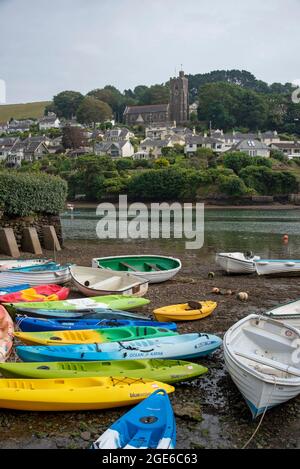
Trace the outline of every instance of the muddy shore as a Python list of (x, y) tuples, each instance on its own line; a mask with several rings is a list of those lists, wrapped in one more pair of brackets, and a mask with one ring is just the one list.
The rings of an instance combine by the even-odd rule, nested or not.
[[(252, 312), (261, 312), (280, 303), (300, 298), (300, 284), (298, 279), (269, 279), (259, 278), (255, 275), (230, 277), (222, 274), (214, 264), (214, 252), (202, 256), (191, 251), (186, 251), (181, 256), (184, 268), (175, 279), (164, 284), (150, 285), (148, 296), (152, 303), (141, 311), (150, 316), (153, 309), (167, 304), (178, 303), (193, 299), (212, 299), (218, 301), (218, 307), (213, 315), (201, 321), (179, 324), (179, 332), (210, 332), (222, 337), (228, 328), (238, 320)], [(201, 363), (209, 368), (207, 375), (193, 381), (176, 385), (176, 391), (171, 397), (176, 417), (178, 434), (177, 449), (222, 448), (242, 448), (258, 425), (258, 421), (252, 422), (250, 413), (239, 392), (232, 382), (224, 366), (222, 349), (207, 359), (201, 359)], [(124, 413), (125, 409), (103, 411), (56, 413), (37, 413), (0, 410), (0, 448), (87, 448), (94, 439), (119, 417)], [(268, 412), (258, 433), (248, 448), (300, 448), (300, 397)], [(108, 255), (131, 254), (138, 252), (176, 255), (172, 249), (145, 245), (142, 251), (135, 243), (91, 242), (66, 241), (64, 250), (56, 256), (60, 262), (72, 262), (90, 267), (92, 258)], [(230, 289), (235, 292), (244, 291), (249, 294), (249, 302), (241, 303), (235, 296), (215, 296), (210, 292), (214, 286), (225, 290)], [(212, 270), (216, 277), (212, 280), (207, 276)], [(53, 253), (45, 252), (49, 257)]]

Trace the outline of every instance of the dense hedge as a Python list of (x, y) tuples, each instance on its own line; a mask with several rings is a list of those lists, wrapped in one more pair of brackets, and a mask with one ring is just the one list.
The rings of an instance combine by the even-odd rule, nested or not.
[(0, 205), (4, 207), (4, 211), (5, 215), (26, 216), (37, 213), (57, 214), (64, 206), (66, 200), (67, 190), (67, 183), (59, 177), (40, 173), (25, 173), (7, 170), (0, 172)]

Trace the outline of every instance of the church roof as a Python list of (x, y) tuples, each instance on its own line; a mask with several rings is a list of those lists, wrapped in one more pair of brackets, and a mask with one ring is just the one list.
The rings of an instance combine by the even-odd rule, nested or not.
[(127, 106), (124, 112), (124, 115), (131, 114), (149, 113), (154, 112), (168, 112), (169, 104), (155, 104), (157, 105), (153, 105), (133, 106)]

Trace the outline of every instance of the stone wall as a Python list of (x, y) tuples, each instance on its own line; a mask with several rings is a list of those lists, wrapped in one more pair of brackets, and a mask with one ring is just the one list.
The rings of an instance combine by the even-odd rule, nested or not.
[(32, 227), (36, 228), (42, 247), (43, 245), (43, 238), (42, 227), (46, 225), (53, 225), (56, 231), (57, 237), (62, 247), (63, 245), (62, 230), (60, 217), (59, 216), (40, 214), (42, 215), (37, 215), (25, 217), (18, 217), (14, 218), (10, 217), (7, 217), (0, 212), (0, 228), (12, 228), (14, 231), (18, 246), (20, 247), (24, 228), (28, 227)]

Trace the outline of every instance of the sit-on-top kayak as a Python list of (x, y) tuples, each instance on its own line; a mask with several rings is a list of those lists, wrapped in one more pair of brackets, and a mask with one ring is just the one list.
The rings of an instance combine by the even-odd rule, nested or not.
[(118, 319), (120, 320), (113, 319), (109, 320), (105, 319), (100, 320), (96, 319), (54, 319), (34, 318), (17, 315), (15, 319), (17, 327), (23, 332), (59, 331), (68, 330), (100, 329), (104, 328), (117, 327), (142, 326), (151, 327), (161, 327), (172, 330), (177, 330), (177, 324), (170, 322), (165, 323), (147, 320), (126, 320)]
[(144, 298), (121, 295), (109, 295), (107, 296), (102, 296), (90, 298), (71, 299), (63, 301), (39, 302), (20, 302), (16, 304), (10, 304), (6, 306), (11, 310), (12, 309), (18, 308), (18, 310), (26, 308), (31, 309), (57, 310), (78, 311), (97, 308), (107, 309), (108, 308), (120, 310), (131, 310), (148, 304), (150, 301)]
[(147, 338), (153, 338), (177, 335), (177, 333), (168, 329), (143, 326), (145, 327), (132, 326), (134, 327), (118, 327), (105, 329), (83, 330), (58, 331), (34, 332), (15, 332), (15, 337), (22, 341), (24, 344), (33, 345), (56, 345), (54, 346), (73, 344), (99, 344), (107, 342), (124, 341), (128, 341)]
[(184, 304), (171, 305), (154, 310), (153, 314), (157, 320), (162, 322), (169, 321), (184, 321), (197, 320), (202, 319), (210, 315), (215, 310), (217, 306), (217, 302), (207, 301), (203, 301), (197, 302), (192, 300), (191, 302)]
[(2, 303), (35, 302), (58, 301), (67, 299), (69, 295), (70, 290), (68, 288), (53, 284), (49, 285), (42, 285), (24, 289), (18, 291), (0, 295), (0, 302)]
[(89, 309), (78, 311), (54, 310), (35, 309), (29, 308), (18, 308), (17, 303), (14, 307), (13, 312), (9, 307), (9, 305), (6, 306), (12, 316), (16, 315), (19, 316), (21, 315), (31, 317), (29, 318), (50, 319), (77, 319), (75, 320), (82, 319), (113, 320), (126, 319), (141, 320), (145, 321), (149, 320), (146, 316), (127, 311), (127, 312), (117, 310), (113, 310), (108, 308), (105, 309), (101, 308)]
[(52, 361), (71, 361), (128, 360), (158, 358), (165, 359), (193, 359), (210, 354), (222, 345), (222, 340), (217, 336), (206, 334), (187, 334), (164, 337), (153, 339), (145, 339), (130, 341), (96, 344), (74, 345), (50, 346), (22, 346), (16, 347), (17, 355), (24, 361), (37, 362)]
[(162, 388), (169, 392), (173, 392), (174, 388), (172, 386), (155, 381), (138, 380), (129, 378), (123, 378), (105, 377), (101, 378), (94, 377), (90, 378), (64, 379), (54, 380), (48, 379), (44, 380), (18, 379), (0, 379), (0, 408), (35, 411), (61, 411), (82, 410), (103, 409), (135, 404), (147, 397), (155, 390)]
[(18, 285), (6, 287), (1, 287), (0, 290), (0, 296), (5, 295), (23, 290), (30, 288), (30, 285), (28, 284), (21, 284), (23, 285)]
[(176, 424), (174, 415), (170, 400), (165, 390), (159, 389), (150, 396), (121, 417), (92, 444), (91, 449), (174, 449), (176, 445)]
[(163, 360), (151, 359), (149, 360), (133, 360), (86, 362), (53, 362), (31, 363), (17, 362), (19, 363), (0, 363), (0, 371), (3, 376), (7, 378), (57, 379), (62, 378), (74, 378), (116, 376), (124, 376), (132, 378), (140, 378), (152, 380), (156, 380), (167, 383), (174, 383), (191, 379), (202, 375), (209, 370), (199, 364), (177, 360)]

